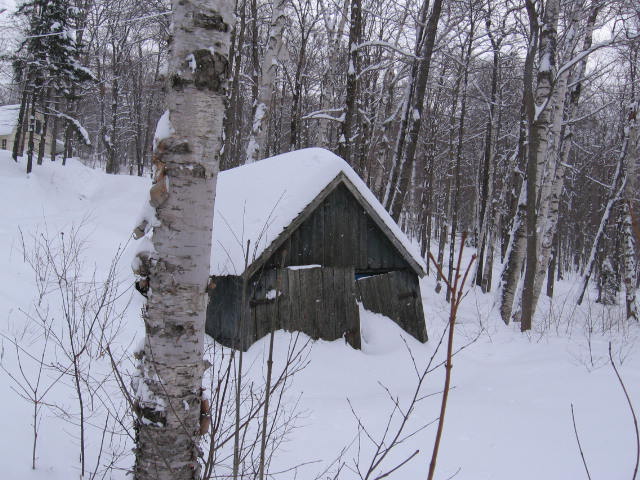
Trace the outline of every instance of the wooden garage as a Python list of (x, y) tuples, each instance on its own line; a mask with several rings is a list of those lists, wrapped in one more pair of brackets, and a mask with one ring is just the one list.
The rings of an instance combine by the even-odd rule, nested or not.
[(246, 349), (273, 329), (301, 331), (316, 339), (333, 340), (343, 338), (355, 348), (360, 348), (359, 301), (365, 309), (386, 315), (421, 342), (427, 340), (419, 283), (426, 267), (420, 255), (357, 175), (342, 159), (323, 149), (304, 149), (220, 173), (218, 180), (212, 256), (212, 276), (206, 326), (207, 333), (222, 344)]

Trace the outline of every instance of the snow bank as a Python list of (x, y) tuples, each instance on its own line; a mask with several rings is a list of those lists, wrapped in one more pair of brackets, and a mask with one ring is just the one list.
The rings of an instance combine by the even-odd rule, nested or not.
[[(588, 326), (602, 326), (625, 307), (602, 307), (587, 296), (582, 307), (575, 307), (576, 277), (557, 283), (553, 301), (542, 297), (532, 333), (523, 336), (516, 325), (504, 327), (492, 298), (474, 287), (464, 299), (456, 328), (456, 349), (468, 345), (453, 359), (453, 381), (436, 475), (441, 480), (455, 475), (456, 480), (524, 480), (585, 478), (574, 437), (570, 407), (573, 402), (582, 443), (593, 479), (629, 480), (634, 460), (634, 435), (626, 401), (607, 362), (607, 341), (613, 338), (616, 360), (637, 409), (640, 401), (640, 362), (636, 324), (611, 329), (611, 337), (595, 335)], [(393, 405), (384, 385), (405, 409), (415, 387), (416, 376), (407, 345), (420, 369), (427, 363), (445, 329), (449, 307), (442, 294), (434, 294), (434, 278), (424, 278), (421, 285), (430, 341), (423, 345), (404, 334), (389, 318), (362, 311), (362, 351), (353, 350), (342, 340), (313, 342), (308, 367), (290, 381), (287, 405), (298, 405), (298, 424), (271, 463), (271, 472), (285, 471), (278, 479), (316, 478), (354, 438), (358, 428), (347, 399), (375, 438), (382, 434)], [(5, 206), (0, 222), (0, 330), (11, 335), (26, 331), (23, 311), (32, 307), (36, 285), (21, 255), (19, 227), (27, 238), (45, 228), (53, 235), (67, 230), (69, 226), (85, 220), (87, 262), (103, 270), (117, 250), (130, 236), (139, 209), (148, 197), (149, 180), (135, 177), (106, 175), (71, 159), (66, 167), (47, 161), (27, 176), (23, 165), (12, 162), (9, 152), (0, 152), (0, 199)], [(0, 452), (1, 477), (13, 480), (61, 480), (79, 477), (77, 432), (75, 427), (45, 408), (40, 427), (37, 470), (31, 471), (30, 405), (16, 395), (6, 374), (0, 374)], [(419, 455), (388, 478), (398, 480), (424, 478), (435, 433), (433, 425), (409, 437), (387, 465), (402, 461), (418, 449)], [(443, 371), (439, 368), (428, 377), (407, 433), (438, 417)], [(247, 384), (264, 385), (269, 338), (265, 337), (250, 348), (245, 357)], [(141, 342), (140, 295), (130, 290), (132, 303), (122, 321), (122, 347), (132, 349)], [(124, 454), (117, 470), (106, 476), (114, 480), (128, 480), (127, 469), (132, 466), (131, 440), (124, 436), (115, 440)], [(104, 419), (92, 418), (86, 443), (92, 469), (100, 445)], [(290, 334), (280, 331), (275, 334), (274, 369), (282, 368)], [(46, 398), (73, 411), (74, 401), (66, 386)], [(299, 167), (328, 178), (335, 173), (307, 158)], [(15, 371), (12, 344), (2, 344), (2, 365)], [(302, 176), (301, 185), (291, 179), (278, 184), (296, 189), (316, 188), (318, 183)], [(122, 402), (119, 392), (98, 392), (93, 400)], [(122, 281), (132, 282), (129, 250), (122, 262)], [(252, 167), (264, 172), (264, 182), (273, 180), (268, 162), (259, 162)], [(364, 438), (360, 454), (363, 466), (374, 450)], [(357, 444), (343, 458), (353, 467)], [(346, 467), (339, 480), (350, 480), (358, 476)], [(260, 186), (257, 176), (239, 194)], [(32, 352), (38, 352), (38, 343), (28, 345)], [(435, 358), (435, 365), (443, 360), (442, 351)], [(290, 467), (313, 461), (294, 471)], [(96, 359), (93, 369), (106, 359)], [(274, 206), (265, 207), (268, 216)], [(50, 313), (61, 322), (54, 309)], [(242, 212), (242, 201), (235, 207)]]

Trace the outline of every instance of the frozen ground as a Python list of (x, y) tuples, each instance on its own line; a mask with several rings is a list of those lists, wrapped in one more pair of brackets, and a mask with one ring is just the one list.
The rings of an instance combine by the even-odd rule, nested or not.
[[(633, 428), (626, 401), (607, 360), (607, 344), (612, 340), (615, 359), (638, 410), (640, 403), (640, 359), (636, 326), (624, 327), (619, 307), (605, 308), (591, 301), (576, 309), (574, 277), (558, 283), (553, 303), (544, 298), (533, 333), (522, 335), (515, 326), (505, 327), (499, 319), (491, 297), (474, 289), (465, 297), (456, 334), (456, 346), (469, 345), (455, 357), (451, 392), (436, 477), (475, 480), (586, 479), (574, 436), (570, 408), (573, 402), (581, 440), (593, 479), (630, 479), (635, 459)], [(55, 332), (63, 332), (56, 290), (49, 290), (38, 306), (38, 290), (33, 271), (25, 264), (21, 237), (29, 250), (36, 238), (69, 239), (73, 228), (80, 228), (80, 236), (85, 239), (83, 281), (95, 270), (97, 279), (104, 278), (119, 247), (126, 244), (149, 186), (147, 179), (106, 175), (71, 161), (65, 168), (48, 162), (26, 177), (23, 165), (15, 165), (4, 151), (0, 153), (0, 199), (5, 206), (0, 221), (0, 325), (2, 335), (2, 365), (8, 372), (0, 372), (0, 471), (4, 480), (79, 478), (79, 436), (77, 409), (69, 376), (65, 376), (47, 393), (40, 417), (36, 469), (31, 471), (32, 404), (16, 395), (17, 385), (7, 373), (21, 379), (14, 341), (20, 345), (24, 375), (33, 383), (38, 373), (35, 360), (43, 349), (42, 332), (29, 318), (48, 305)], [(342, 342), (315, 342), (309, 353), (309, 365), (297, 375), (286, 396), (289, 409), (299, 398), (297, 426), (273, 460), (271, 472), (312, 461), (298, 469), (297, 478), (314, 478), (356, 437), (357, 425), (347, 398), (375, 440), (380, 436), (393, 405), (382, 385), (405, 406), (415, 389), (416, 375), (406, 346), (410, 348), (419, 368), (427, 363), (447, 322), (448, 304), (433, 292), (433, 278), (423, 281), (423, 298), (430, 341), (424, 346), (409, 338), (404, 344), (400, 330), (386, 318), (368, 313), (363, 320), (363, 350), (355, 352)], [(87, 420), (87, 479), (95, 468), (101, 443), (104, 462), (115, 452), (121, 453), (117, 466), (106, 478), (126, 479), (126, 468), (132, 464), (130, 440), (108, 418), (108, 433), (103, 436), (106, 406), (121, 403), (116, 388), (110, 382), (97, 386), (110, 373), (104, 352), (97, 349), (91, 362), (93, 396), (86, 394), (94, 414)], [(131, 287), (131, 249), (128, 245), (118, 267), (120, 294), (115, 301), (117, 312), (128, 306), (118, 334), (110, 344), (115, 353), (131, 351), (141, 336), (140, 297)], [(433, 424), (405, 441), (382, 466), (389, 468), (419, 449), (420, 453), (389, 478), (425, 479), (435, 431)], [(437, 418), (444, 370), (438, 369), (427, 377), (422, 394), (429, 395), (414, 409), (407, 432)], [(250, 348), (246, 364), (253, 365), (248, 377), (261, 382), (267, 338)], [(352, 478), (358, 443), (351, 443), (341, 478)], [(276, 336), (276, 369), (283, 358), (290, 335), (280, 331)], [(359, 465), (365, 468), (372, 455), (371, 445), (362, 437)], [(52, 343), (47, 351), (48, 362), (64, 364), (64, 353)], [(42, 373), (41, 392), (55, 375), (49, 368)], [(294, 478), (294, 470), (279, 477)]]

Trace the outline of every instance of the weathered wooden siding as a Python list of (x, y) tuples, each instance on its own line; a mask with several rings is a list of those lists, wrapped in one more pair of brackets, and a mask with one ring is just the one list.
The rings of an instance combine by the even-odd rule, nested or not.
[[(242, 288), (242, 277), (229, 275), (216, 277), (212, 279), (209, 291), (205, 329), (206, 333), (223, 345), (229, 346), (238, 347), (237, 339), (239, 335), (240, 324), (241, 320)], [(249, 345), (245, 343), (245, 349)]]
[(327, 267), (353, 267), (356, 272), (369, 272), (411, 269), (407, 262), (344, 185), (338, 185), (317, 208), (292, 234), (266, 263), (265, 268), (274, 268), (278, 266), (309, 265), (315, 264)]
[[(356, 301), (355, 273), (352, 267), (345, 268), (275, 269), (265, 270), (255, 276), (248, 284), (248, 293), (245, 307), (248, 313), (246, 329), (242, 343), (244, 349), (273, 330), (280, 329), (303, 332), (315, 339), (335, 340), (344, 337), (355, 348), (360, 348), (359, 317)], [(240, 334), (235, 325), (240, 325), (240, 310), (242, 287), (241, 277), (215, 277), (216, 288), (211, 292), (206, 327), (207, 333), (224, 345), (235, 346), (240, 343), (233, 339)]]
[[(344, 184), (339, 184), (327, 195), (278, 248), (269, 252), (270, 257), (263, 262), (255, 265), (248, 283), (247, 298), (244, 305), (247, 325), (241, 344), (244, 349), (276, 328), (303, 332), (315, 339), (334, 340), (345, 336), (356, 349), (360, 347), (359, 314), (355, 297), (360, 298), (366, 309), (387, 315), (410, 334), (424, 342), (427, 338), (417, 273)], [(240, 313), (242, 282), (241, 277), (216, 277), (217, 289), (211, 294), (207, 318), (207, 333), (226, 345), (239, 345), (237, 338), (241, 318)], [(322, 268), (294, 269), (285, 267), (319, 264)], [(375, 275), (356, 282), (355, 273)]]
[(358, 296), (365, 309), (373, 312), (380, 313), (392, 319), (404, 330), (422, 342), (427, 342), (427, 335), (419, 285), (418, 280), (415, 274), (402, 271), (394, 271), (389, 273), (362, 278), (357, 281)]

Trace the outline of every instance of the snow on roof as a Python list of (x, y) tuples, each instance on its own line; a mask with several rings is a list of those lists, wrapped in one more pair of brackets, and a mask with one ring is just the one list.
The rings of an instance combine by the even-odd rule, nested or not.
[(0, 106), (0, 136), (10, 135), (16, 127), (18, 119), (19, 113), (20, 105), (6, 105), (4, 106)]
[(412, 244), (357, 174), (344, 160), (329, 151), (319, 148), (309, 148), (280, 155), (254, 163), (221, 172), (218, 177), (214, 217), (214, 227), (211, 262), (211, 274), (216, 275), (240, 275), (244, 270), (244, 252), (248, 240), (250, 240), (249, 264), (260, 256), (282, 232), (340, 173), (344, 174), (393, 234), (410, 257), (424, 270), (425, 264), (416, 245)]

